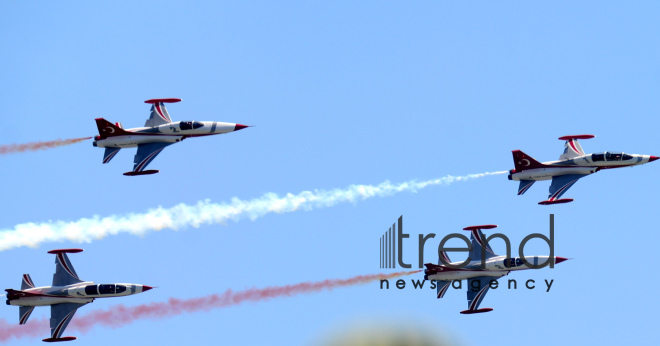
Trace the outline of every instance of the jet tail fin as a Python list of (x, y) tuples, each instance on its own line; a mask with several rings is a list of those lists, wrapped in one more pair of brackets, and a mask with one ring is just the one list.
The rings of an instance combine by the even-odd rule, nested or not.
[(21, 290), (29, 289), (30, 288), (34, 288), (35, 286), (29, 274), (23, 274), (21, 288)]
[(515, 168), (514, 170), (518, 172), (531, 169), (546, 167), (544, 165), (525, 153), (520, 150), (514, 150), (512, 151)]
[(103, 118), (97, 118), (95, 119), (99, 133), (102, 138), (125, 135), (130, 134), (130, 132), (125, 131), (122, 127), (120, 123), (114, 124)]

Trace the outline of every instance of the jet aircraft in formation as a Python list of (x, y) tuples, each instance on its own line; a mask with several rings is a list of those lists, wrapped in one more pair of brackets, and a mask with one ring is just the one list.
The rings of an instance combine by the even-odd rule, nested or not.
[(515, 168), (509, 171), (508, 180), (520, 181), (518, 195), (524, 194), (536, 181), (545, 180), (552, 180), (547, 199), (538, 203), (544, 205), (566, 203), (574, 200), (569, 198), (561, 199), (562, 195), (581, 178), (604, 169), (636, 166), (657, 160), (657, 156), (631, 154), (620, 152), (607, 152), (592, 154), (585, 154), (578, 140), (594, 138), (594, 135), (573, 135), (560, 137), (559, 140), (565, 140), (565, 149), (559, 160), (541, 163), (530, 156), (519, 150), (512, 151)]
[[(56, 269), (51, 286), (35, 287), (29, 275), (24, 273), (21, 290), (7, 289), (7, 305), (19, 306), (19, 324), (26, 323), (35, 306), (51, 306), (51, 337), (43, 340), (48, 342), (73, 340), (77, 338), (61, 336), (77, 309), (99, 298), (123, 296), (140, 293), (153, 288), (149, 286), (133, 284), (98, 284), (80, 280), (66, 254), (84, 251), (80, 249), (61, 249), (48, 252), (56, 255)], [(124, 129), (121, 123), (113, 124), (102, 118), (96, 118), (99, 135), (95, 137), (94, 146), (105, 148), (103, 163), (107, 163), (123, 148), (137, 147), (133, 170), (123, 174), (129, 176), (159, 173), (159, 170), (145, 170), (151, 161), (166, 147), (187, 138), (227, 133), (243, 129), (249, 126), (234, 123), (189, 121), (172, 122), (164, 104), (182, 101), (174, 98), (148, 100), (144, 102), (152, 105), (151, 114), (144, 127)], [(561, 199), (562, 195), (580, 178), (604, 169), (634, 166), (658, 160), (655, 156), (608, 152), (586, 155), (577, 140), (594, 138), (594, 135), (573, 135), (558, 138), (566, 141), (564, 152), (557, 161), (541, 163), (518, 149), (513, 151), (513, 156), (515, 168), (509, 171), (508, 180), (520, 181), (518, 196), (523, 194), (538, 180), (552, 180), (548, 199), (538, 203), (543, 205), (570, 202), (574, 199)], [(442, 258), (437, 264), (427, 263), (424, 280), (437, 280), (437, 299), (443, 298), (453, 280), (468, 280), (468, 309), (460, 312), (464, 314), (483, 313), (494, 309), (479, 307), (490, 287), (490, 282), (513, 271), (531, 269), (518, 258), (508, 258), (494, 253), (481, 230), (495, 228), (497, 225), (482, 225), (463, 228), (471, 233), (470, 262), (461, 268), (455, 268), (463, 263), (452, 263), (445, 252), (441, 253)], [(530, 256), (527, 260), (535, 266), (547, 261), (562, 262), (568, 259), (562, 257)], [(482, 266), (482, 251), (485, 256)]]
[(62, 334), (78, 308), (92, 302), (97, 298), (104, 298), (124, 296), (145, 292), (154, 287), (145, 285), (121, 283), (113, 284), (96, 284), (91, 281), (84, 281), (79, 278), (73, 266), (68, 258), (67, 253), (75, 253), (82, 252), (82, 249), (60, 249), (47, 252), (55, 255), (56, 269), (51, 286), (36, 287), (28, 273), (24, 274), (20, 290), (6, 289), (7, 295), (6, 305), (19, 306), (19, 324), (25, 324), (36, 306), (51, 306), (50, 326), (51, 330), (51, 337), (42, 340), (46, 342), (68, 341), (75, 340), (77, 337), (62, 337)]
[(250, 126), (233, 123), (205, 121), (186, 121), (172, 122), (164, 103), (173, 103), (182, 101), (177, 98), (165, 98), (163, 99), (151, 99), (144, 102), (152, 105), (150, 116), (143, 127), (138, 128), (124, 129), (121, 123), (113, 124), (102, 117), (96, 119), (99, 135), (95, 137), (93, 144), (96, 147), (105, 148), (103, 159), (103, 164), (110, 162), (115, 155), (123, 148), (137, 147), (137, 152), (134, 158), (134, 164), (133, 171), (127, 172), (123, 175), (132, 176), (158, 173), (158, 170), (144, 170), (165, 147), (188, 138), (222, 134), (240, 130)]
[[(490, 246), (481, 230), (496, 228), (496, 225), (467, 226), (464, 230), (471, 231), (471, 250), (469, 256), (471, 261), (461, 268), (455, 268), (462, 265), (462, 262), (452, 263), (444, 251), (440, 253), (444, 262), (450, 266), (445, 265), (440, 258), (438, 264), (426, 263), (424, 280), (437, 280), (437, 299), (442, 298), (453, 281), (467, 279), (468, 283), (467, 299), (468, 303), (468, 309), (460, 312), (463, 314), (469, 314), (489, 312), (492, 308), (479, 308), (479, 307), (490, 287), (490, 282), (508, 274), (512, 271), (531, 269), (519, 258), (508, 258), (504, 256), (496, 255)], [(551, 260), (556, 264), (568, 260), (564, 257), (534, 256), (525, 257), (532, 266), (539, 266)], [(485, 260), (482, 266), (482, 258)], [(485, 252), (485, 257), (481, 256)]]

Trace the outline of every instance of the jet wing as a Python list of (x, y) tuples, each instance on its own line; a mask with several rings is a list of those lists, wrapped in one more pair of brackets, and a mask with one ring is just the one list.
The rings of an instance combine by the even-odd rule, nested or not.
[(497, 227), (497, 225), (481, 225), (477, 226), (473, 226), (465, 227), (464, 230), (471, 231), (471, 241), (472, 249), (469, 255), (472, 261), (481, 261), (482, 259), (482, 254), (486, 255), (484, 257), (486, 259), (497, 256), (492, 249), (488, 242), (486, 242), (486, 237), (481, 230), (484, 229), (492, 229)]
[(133, 174), (141, 172), (146, 168), (149, 164), (164, 148), (174, 143), (167, 143), (158, 142), (154, 143), (140, 144), (139, 143), (137, 152), (134, 158), (134, 165), (133, 172), (128, 172)]
[(164, 124), (171, 123), (172, 121), (164, 103), (169, 103), (180, 102), (182, 99), (170, 98), (165, 99), (151, 99), (144, 102), (152, 104), (150, 115), (149, 119), (145, 122), (145, 127), (152, 127), (159, 126)]
[(461, 311), (461, 314), (469, 314), (487, 312), (493, 310), (490, 308), (486, 308), (478, 309), (485, 296), (490, 287), (490, 281), (496, 279), (493, 277), (489, 277), (483, 276), (472, 278), (467, 280), (468, 282), (467, 301), (468, 299), (468, 310)]
[(73, 253), (83, 251), (79, 249), (65, 249), (63, 250), (53, 250), (48, 252), (56, 255), (55, 261), (56, 265), (56, 270), (53, 279), (52, 286), (64, 286), (82, 282), (84, 280), (80, 280), (75, 270), (66, 253), (69, 252)]
[(55, 341), (63, 341), (72, 340), (76, 338), (68, 337), (62, 338), (61, 336), (64, 331), (77, 310), (79, 308), (86, 304), (68, 303), (59, 304), (51, 305), (51, 315), (50, 322), (51, 334), (51, 338), (43, 340), (48, 342)]
[(565, 140), (565, 148), (564, 152), (560, 156), (559, 160), (567, 160), (586, 155), (580, 144), (578, 140), (581, 139), (587, 139), (594, 138), (594, 135), (571, 135), (567, 136), (559, 137), (559, 140)]
[(574, 201), (571, 199), (560, 199), (561, 196), (574, 184), (581, 178), (587, 175), (577, 174), (570, 174), (568, 175), (557, 176), (553, 177), (551, 185), (549, 191), (549, 195), (548, 200), (540, 202), (538, 204), (547, 204), (564, 203)]

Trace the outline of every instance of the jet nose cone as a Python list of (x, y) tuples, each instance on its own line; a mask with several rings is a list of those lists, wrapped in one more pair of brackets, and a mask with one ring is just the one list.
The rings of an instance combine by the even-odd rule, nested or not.
[(145, 292), (149, 290), (153, 289), (153, 287), (145, 285), (143, 285), (142, 292)]
[(235, 127), (234, 131), (236, 131), (249, 127), (248, 125), (236, 124)]
[(569, 259), (567, 258), (556, 256), (555, 259), (555, 264), (557, 264), (565, 261)]
[(650, 156), (649, 161), (650, 162), (654, 161), (659, 159), (660, 157), (656, 156)]

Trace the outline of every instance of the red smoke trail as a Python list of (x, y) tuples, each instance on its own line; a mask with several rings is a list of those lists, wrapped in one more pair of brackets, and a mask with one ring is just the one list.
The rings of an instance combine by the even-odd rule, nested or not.
[[(364, 284), (383, 279), (390, 279), (417, 273), (422, 270), (385, 274), (363, 275), (345, 279), (331, 279), (322, 281), (301, 283), (293, 285), (269, 287), (259, 289), (255, 288), (234, 292), (230, 289), (221, 294), (217, 294), (184, 300), (171, 298), (166, 302), (153, 303), (129, 307), (118, 305), (107, 310), (97, 310), (82, 316), (74, 316), (65, 333), (75, 331), (86, 332), (94, 326), (99, 325), (115, 328), (131, 323), (139, 319), (160, 319), (178, 315), (184, 313), (189, 313), (219, 309), (241, 304), (248, 301), (257, 302), (283, 297), (334, 289), (340, 287)], [(49, 336), (48, 319), (39, 319), (28, 321), (27, 325), (22, 326), (18, 325), (18, 314), (16, 324), (10, 324), (5, 320), (0, 319), (0, 342), (6, 341), (12, 338), (19, 338), (35, 336), (45, 338)]]
[(21, 144), (12, 144), (8, 145), (0, 146), (0, 155), (16, 153), (28, 151), (32, 151), (43, 150), (52, 148), (60, 146), (68, 145), (80, 142), (84, 140), (90, 139), (93, 137), (83, 137), (85, 138), (80, 138), (61, 140), (60, 139), (51, 141), (41, 142), (36, 142)]

